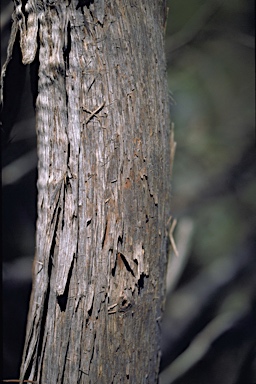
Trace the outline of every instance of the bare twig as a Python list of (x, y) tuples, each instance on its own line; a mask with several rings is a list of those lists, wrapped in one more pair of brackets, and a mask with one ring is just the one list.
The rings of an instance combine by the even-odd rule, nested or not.
[[(187, 217), (185, 217), (179, 220), (179, 224), (177, 230), (177, 248), (179, 251), (179, 257), (173, 257), (169, 254), (167, 273), (166, 280), (167, 294), (171, 292), (175, 287), (184, 269), (189, 255), (190, 245), (193, 229), (193, 220)], [(172, 223), (170, 230), (170, 232), (174, 230), (175, 225)]]
[(97, 118), (96, 114), (101, 111), (101, 110), (104, 106), (105, 104), (105, 100), (100, 106), (93, 111), (91, 111), (88, 109), (84, 107), (83, 108), (84, 111), (88, 113), (90, 113), (90, 115), (86, 120), (86, 125), (95, 115)]
[(177, 257), (179, 254), (174, 240), (173, 233), (177, 223), (177, 220), (175, 219), (173, 219), (172, 222), (169, 232), (169, 236), (170, 242), (172, 246), (174, 252)]

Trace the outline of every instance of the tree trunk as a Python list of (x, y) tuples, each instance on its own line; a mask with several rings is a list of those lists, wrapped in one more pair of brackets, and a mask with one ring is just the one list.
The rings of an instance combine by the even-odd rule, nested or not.
[(27, 0), (25, 7), (17, 0), (14, 24), (18, 23), (24, 65), (31, 63), (39, 51), (37, 111), (38, 163), (38, 214), (32, 291), (20, 380), (28, 379), (44, 384), (73, 383), (157, 383), (160, 354), (160, 321), (164, 304), (167, 235), (166, 228), (169, 211), (170, 183), (170, 140), (164, 46), (165, 1), (107, 0), (81, 1)]

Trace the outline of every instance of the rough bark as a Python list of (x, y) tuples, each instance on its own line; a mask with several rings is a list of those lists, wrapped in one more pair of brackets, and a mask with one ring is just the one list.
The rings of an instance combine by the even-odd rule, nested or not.
[(24, 64), (31, 63), (39, 51), (37, 112), (38, 162), (38, 214), (32, 290), (20, 380), (29, 379), (43, 384), (58, 383), (157, 383), (160, 354), (160, 322), (164, 302), (167, 234), (166, 227), (169, 214), (170, 160), (168, 105), (164, 50), (165, 1), (155, 0), (147, 1), (117, 0), (79, 1), (30, 0), (22, 4), (17, 0), (13, 21), (19, 26), (21, 47)]

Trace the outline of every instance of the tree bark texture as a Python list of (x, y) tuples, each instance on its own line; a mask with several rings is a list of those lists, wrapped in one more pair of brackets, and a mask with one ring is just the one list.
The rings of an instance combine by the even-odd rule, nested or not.
[(170, 180), (170, 140), (164, 45), (165, 2), (157, 0), (146, 1), (118, 0), (79, 1), (29, 0), (24, 4), (17, 0), (13, 19), (20, 31), (20, 42), (24, 64), (29, 64), (39, 55), (37, 110), (38, 164), (38, 214), (32, 290), (20, 380), (28, 379), (44, 384), (73, 383), (157, 383), (160, 354), (160, 321), (164, 304), (167, 234), (166, 227), (169, 214)]

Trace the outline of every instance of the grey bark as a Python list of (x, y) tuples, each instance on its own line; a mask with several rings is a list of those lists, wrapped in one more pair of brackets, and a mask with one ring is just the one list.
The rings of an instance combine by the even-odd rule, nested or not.
[(21, 48), (25, 65), (31, 63), (39, 49), (39, 79), (37, 100), (38, 176), (38, 214), (32, 290), (20, 379), (33, 380), (41, 384), (64, 383), (157, 383), (160, 354), (160, 322), (164, 304), (167, 232), (166, 228), (169, 215), (170, 177), (170, 140), (164, 48), (164, 26), (166, 15), (165, 2), (157, 0), (147, 1), (118, 0), (93, 2), (29, 0), (23, 8), (17, 0), (13, 21), (19, 26)]

